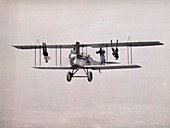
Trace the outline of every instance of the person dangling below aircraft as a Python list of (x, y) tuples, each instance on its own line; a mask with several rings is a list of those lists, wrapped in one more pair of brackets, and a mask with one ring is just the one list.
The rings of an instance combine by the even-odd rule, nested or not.
[(101, 46), (99, 51), (96, 51), (96, 54), (100, 54), (100, 60), (101, 64), (103, 64), (104, 66), (105, 62), (105, 52), (102, 48)]
[(46, 44), (46, 43), (43, 42), (42, 45), (43, 43), (43, 53), (46, 64), (50, 58), (48, 55)]

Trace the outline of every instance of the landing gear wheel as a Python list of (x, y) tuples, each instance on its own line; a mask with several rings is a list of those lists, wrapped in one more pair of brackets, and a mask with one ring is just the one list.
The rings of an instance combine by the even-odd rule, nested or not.
[(72, 79), (73, 74), (69, 71), (67, 74), (67, 80), (69, 83)]
[(87, 73), (87, 78), (89, 82), (91, 82), (93, 78), (93, 75), (91, 71)]

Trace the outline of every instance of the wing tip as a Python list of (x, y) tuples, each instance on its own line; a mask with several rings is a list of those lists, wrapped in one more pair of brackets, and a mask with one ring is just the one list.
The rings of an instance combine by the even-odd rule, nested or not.
[(153, 45), (164, 45), (162, 42), (158, 41), (153, 41)]
[(19, 48), (15, 45), (12, 45), (12, 47), (17, 48)]
[(133, 65), (134, 68), (142, 68), (142, 66), (138, 65)]
[(164, 44), (160, 42), (159, 45), (164, 45)]
[(38, 66), (34, 66), (31, 68), (37, 69), (41, 69), (40, 65), (38, 68)]
[(16, 45), (12, 45), (12, 47), (19, 49), (24, 49), (20, 46)]
[(37, 69), (37, 67), (36, 66), (32, 66), (32, 68)]

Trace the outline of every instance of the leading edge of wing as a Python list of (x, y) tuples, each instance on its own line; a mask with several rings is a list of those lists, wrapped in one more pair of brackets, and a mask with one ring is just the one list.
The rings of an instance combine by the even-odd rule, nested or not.
[[(22, 44), (24, 45), (11, 45), (14, 47), (18, 49), (39, 49), (43, 48), (43, 46), (39, 44), (33, 45), (26, 45)], [(74, 48), (75, 46), (75, 44), (71, 44), (59, 45), (48, 45), (47, 43), (46, 47), (49, 48), (59, 48), (57, 49), (61, 48), (63, 49)]]
[(70, 66), (66, 66), (68, 67), (64, 66), (53, 66), (49, 67), (45, 66), (34, 66), (33, 68), (37, 69), (41, 69), (54, 70), (65, 70), (74, 69)]
[[(94, 48), (105, 47), (116, 47), (114, 46), (121, 47), (130, 46), (134, 47), (145, 46), (153, 46), (164, 45), (164, 44), (158, 41), (140, 41), (142, 42), (138, 41), (140, 42), (125, 42), (111, 43), (113, 44), (109, 43), (96, 43), (86, 44), (88, 43), (82, 44), (84, 43), (80, 44), (80, 47), (90, 47)], [(14, 47), (18, 49), (40, 49), (44, 47), (40, 44), (31, 45), (27, 45), (21, 44), (23, 45), (11, 45)], [(64, 44), (60, 45), (62, 44), (56, 45), (48, 45), (47, 43), (46, 47), (49, 48), (54, 48), (52, 49), (58, 48), (67, 49), (76, 47), (76, 45), (74, 44)]]
[(152, 46), (165, 45), (159, 41), (140, 41), (136, 42), (128, 41), (130, 42), (125, 42), (111, 43), (113, 44), (109, 43), (94, 43), (93, 45), (93, 43), (88, 46), (91, 46), (92, 48), (107, 47), (117, 47), (115, 46), (119, 47), (123, 47), (130, 46), (134, 47), (147, 46)]
[(94, 66), (91, 65), (89, 66), (84, 66), (84, 68), (95, 70), (103, 70), (116, 69), (130, 69), (137, 68), (141, 68), (141, 66), (139, 65), (105, 65), (107, 66), (103, 65), (92, 65)]
[[(88, 65), (90, 66), (85, 66), (79, 68), (82, 69), (84, 68), (85, 69), (100, 70), (104, 70), (115, 69), (128, 69), (137, 68), (141, 68), (141, 66), (139, 65)], [(54, 70), (65, 70), (76, 69), (70, 66), (50, 66), (52, 67), (46, 66), (35, 66), (32, 68), (39, 69)]]

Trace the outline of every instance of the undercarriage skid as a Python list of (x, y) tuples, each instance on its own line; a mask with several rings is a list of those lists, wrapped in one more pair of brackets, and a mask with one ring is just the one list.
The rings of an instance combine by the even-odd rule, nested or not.
[(83, 69), (86, 75), (84, 76), (75, 76), (75, 75), (80, 68), (76, 68), (78, 69), (73, 69), (72, 72), (69, 71), (66, 76), (67, 81), (70, 82), (71, 81), (73, 77), (80, 77), (78, 78), (83, 77), (87, 77), (87, 79), (90, 83), (92, 81), (93, 77), (93, 75), (91, 71), (87, 71), (89, 70), (84, 68)]

